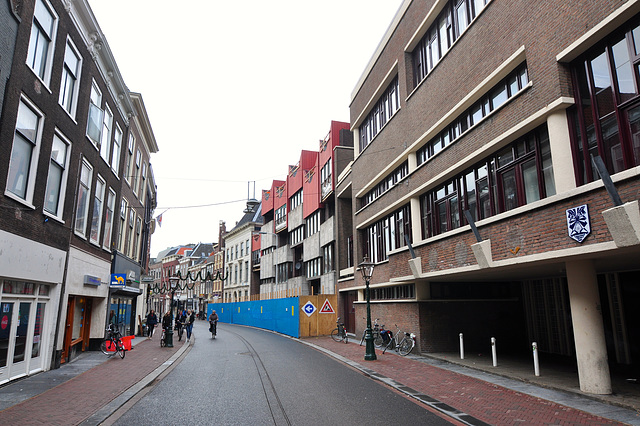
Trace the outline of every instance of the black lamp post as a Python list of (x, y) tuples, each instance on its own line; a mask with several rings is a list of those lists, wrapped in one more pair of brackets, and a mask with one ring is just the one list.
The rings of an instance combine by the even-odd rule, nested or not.
[(364, 359), (369, 361), (377, 359), (374, 347), (371, 322), (370, 299), (370, 280), (372, 276), (375, 265), (371, 261), (370, 263), (365, 255), (363, 262), (359, 265), (361, 272), (366, 284), (366, 288), (365, 292), (367, 312), (367, 326), (365, 334), (366, 350)]
[(170, 322), (169, 327), (166, 333), (166, 337), (165, 339), (166, 343), (166, 347), (173, 348), (173, 325), (174, 321), (173, 310), (174, 297), (177, 285), (179, 278), (176, 276), (172, 276), (169, 278), (171, 290), (170, 313)]

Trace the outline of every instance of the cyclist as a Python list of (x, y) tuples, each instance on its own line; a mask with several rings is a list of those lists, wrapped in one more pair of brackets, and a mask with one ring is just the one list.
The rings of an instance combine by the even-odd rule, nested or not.
[(214, 337), (217, 333), (217, 326), (218, 316), (215, 310), (213, 310), (211, 315), (209, 317), (210, 326), (209, 330), (213, 335)]

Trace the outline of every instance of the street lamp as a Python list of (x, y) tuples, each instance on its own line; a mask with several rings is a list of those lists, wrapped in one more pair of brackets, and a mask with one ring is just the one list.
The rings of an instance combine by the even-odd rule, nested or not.
[(171, 290), (170, 315), (170, 322), (168, 330), (166, 332), (166, 336), (165, 340), (166, 344), (166, 347), (173, 348), (173, 325), (174, 321), (173, 312), (173, 306), (175, 293), (176, 289), (179, 279), (177, 276), (172, 276), (169, 278)]
[(374, 267), (375, 267), (374, 263), (368, 261), (368, 257), (365, 255), (363, 262), (359, 266), (364, 280), (366, 284), (366, 289), (365, 293), (367, 312), (367, 327), (365, 333), (366, 350), (364, 359), (371, 361), (377, 359), (375, 352), (373, 341), (374, 339), (372, 334), (370, 302), (370, 280), (373, 274)]

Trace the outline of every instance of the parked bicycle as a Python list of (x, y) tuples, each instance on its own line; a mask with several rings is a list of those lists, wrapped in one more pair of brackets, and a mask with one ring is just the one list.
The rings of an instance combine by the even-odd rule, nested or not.
[(382, 353), (384, 354), (388, 348), (395, 349), (400, 355), (405, 356), (411, 352), (415, 346), (415, 333), (401, 332), (401, 331), (396, 323), (396, 330), (395, 336), (391, 336), (388, 342), (384, 347)]
[(337, 327), (331, 332), (331, 336), (334, 341), (338, 342), (343, 341), (344, 343), (348, 343), (348, 338), (345, 327), (344, 328), (344, 323), (340, 322), (341, 317), (337, 317)]
[[(380, 334), (380, 327), (378, 323), (379, 318), (374, 319), (374, 324), (372, 329), (372, 333), (374, 346), (378, 348), (382, 347), (383, 341), (382, 337)], [(365, 341), (366, 333), (366, 328), (363, 332), (362, 337), (360, 342), (360, 346), (362, 346)], [(365, 319), (367, 318), (362, 318)]]
[(112, 325), (114, 324), (110, 324), (106, 329), (105, 339), (103, 341), (100, 346), (101, 351), (106, 355), (111, 356), (117, 353), (121, 358), (125, 357), (126, 350), (124, 344), (122, 340), (122, 336), (117, 326)]

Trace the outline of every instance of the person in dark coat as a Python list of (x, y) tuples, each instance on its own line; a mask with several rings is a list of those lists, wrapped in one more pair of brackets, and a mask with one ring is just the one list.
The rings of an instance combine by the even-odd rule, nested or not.
[(152, 337), (154, 329), (158, 322), (158, 319), (154, 311), (155, 310), (151, 310), (147, 316), (146, 322), (147, 321), (148, 334), (148, 338), (152, 340)]
[(189, 343), (193, 328), (193, 324), (195, 320), (195, 315), (190, 308), (187, 312), (186, 321), (185, 320), (187, 335), (187, 343), (188, 341)]

